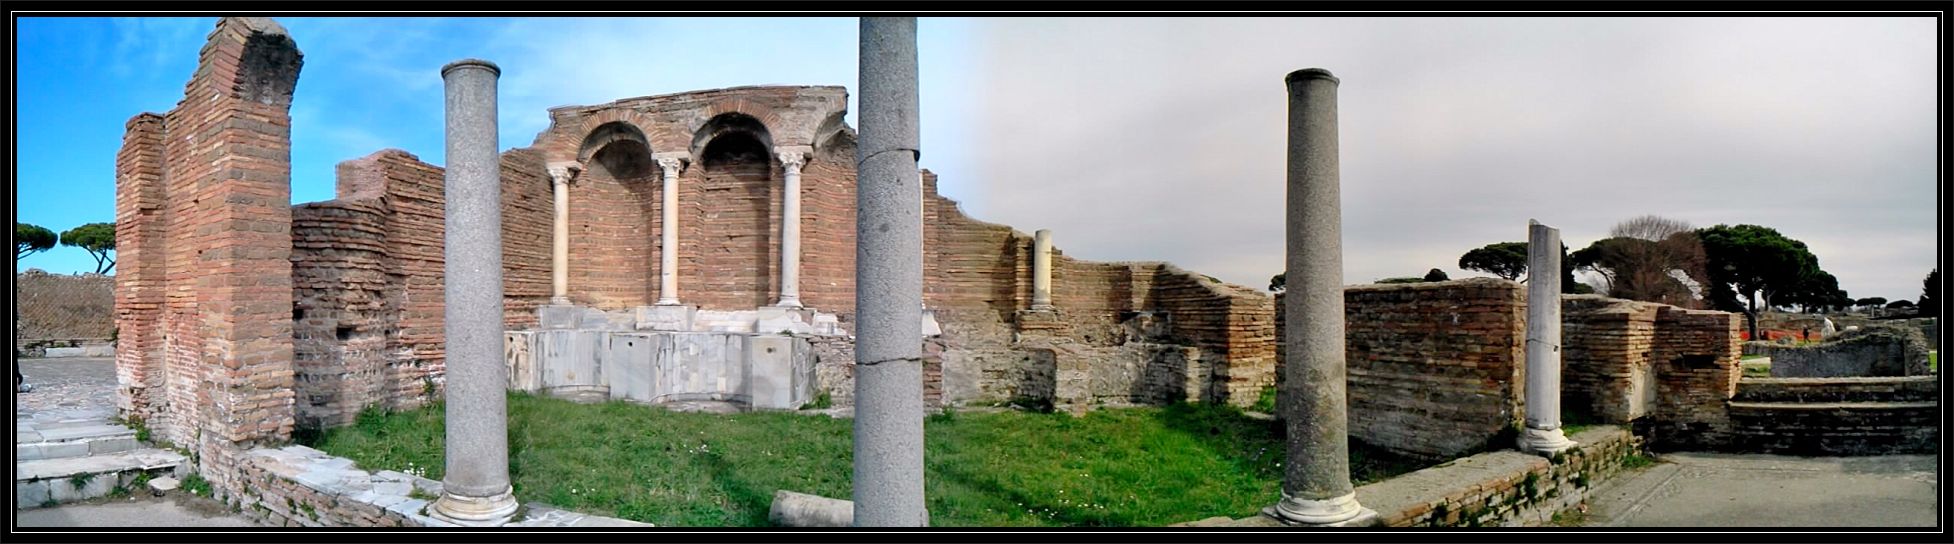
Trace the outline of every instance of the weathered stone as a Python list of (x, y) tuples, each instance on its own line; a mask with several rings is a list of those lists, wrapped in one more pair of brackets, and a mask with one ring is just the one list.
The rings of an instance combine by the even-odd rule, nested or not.
[(922, 356), (919, 344), (923, 285), (920, 187), (916, 165), (919, 155), (915, 18), (863, 18), (860, 31), (861, 123), (858, 154), (856, 292), (857, 327), (854, 437), (854, 523), (858, 526), (921, 527), (928, 522), (923, 496), (923, 431)]

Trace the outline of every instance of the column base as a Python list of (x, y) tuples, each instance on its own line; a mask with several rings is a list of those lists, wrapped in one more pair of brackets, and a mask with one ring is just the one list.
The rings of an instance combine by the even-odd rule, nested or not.
[(772, 306), (783, 308), (800, 308), (804, 305), (795, 297), (782, 297)]
[(1526, 426), (1519, 439), (1519, 449), (1524, 452), (1546, 455), (1550, 456), (1571, 448), (1578, 444), (1567, 438), (1561, 428), (1557, 427), (1553, 429), (1538, 429)]
[(567, 296), (554, 296), (550, 298), (549, 305), (566, 306), (571, 305), (571, 303)]
[(1354, 492), (1343, 496), (1325, 500), (1314, 500), (1295, 498), (1286, 494), (1281, 502), (1263, 510), (1263, 514), (1289, 526), (1310, 527), (1349, 527), (1374, 525), (1378, 519), (1377, 512), (1361, 506), (1357, 501)]
[(677, 306), (683, 304), (678, 299), (672, 298), (662, 298), (654, 304), (660, 306)]
[(427, 510), (430, 517), (464, 526), (481, 527), (500, 526), (510, 521), (519, 506), (512, 494), (512, 488), (506, 486), (503, 491), (488, 497), (465, 497), (444, 492)]

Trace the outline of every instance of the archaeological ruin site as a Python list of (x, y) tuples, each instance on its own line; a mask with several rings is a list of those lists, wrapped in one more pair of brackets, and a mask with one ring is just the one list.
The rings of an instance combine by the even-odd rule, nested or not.
[[(1677, 450), (1850, 455), (1938, 451), (1938, 374), (1907, 363), (1817, 363), (1798, 377), (1741, 378), (1742, 315), (1585, 295), (1564, 295), (1551, 273), (1526, 284), (1487, 278), (1407, 284), (1345, 285), (1338, 185), (1337, 77), (1317, 68), (1289, 73), (1287, 291), (1277, 297), (1162, 262), (1088, 262), (1062, 253), (1066, 233), (985, 223), (937, 192), (937, 176), (918, 167), (915, 20), (864, 18), (860, 86), (749, 86), (640, 97), (548, 109), (549, 126), (526, 147), (496, 150), (496, 79), (512, 67), (465, 59), (441, 69), (447, 95), (447, 165), (388, 148), (338, 164), (336, 199), (291, 203), (290, 112), (304, 55), (275, 20), (226, 17), (212, 30), (176, 108), (130, 117), (116, 166), (116, 369), (120, 415), (179, 456), (149, 465), (208, 480), (213, 497), (266, 524), (292, 526), (643, 525), (518, 501), (512, 493), (505, 396), (512, 391), (589, 403), (702, 404), (853, 419), (853, 496), (811, 497), (780, 489), (779, 524), (924, 527), (924, 415), (949, 409), (1036, 405), (1073, 413), (1192, 402), (1250, 408), (1272, 387), (1288, 450), (1278, 455), (1284, 483), (1262, 513), (1217, 511), (1183, 520), (1196, 527), (1547, 525), (1641, 452)], [(445, 405), (446, 474), (439, 482), (294, 446), (295, 437), (351, 425), (368, 409), (406, 410)], [(1351, 440), (1428, 464), (1420, 471), (1360, 486), (1351, 477)], [(1865, 339), (1855, 361), (1924, 358), (1917, 331)], [(1513, 233), (1529, 227), (1532, 269), (1560, 269), (1559, 230), (1514, 216)], [(20, 482), (16, 500), (30, 506), (93, 493), (59, 475)], [(860, 98), (860, 128), (844, 123), (851, 91)]]

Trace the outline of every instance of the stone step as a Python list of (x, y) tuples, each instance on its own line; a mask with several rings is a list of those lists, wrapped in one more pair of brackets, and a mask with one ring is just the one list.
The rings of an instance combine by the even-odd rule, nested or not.
[(43, 422), (19, 427), (16, 434), (16, 461), (24, 461), (79, 457), (135, 450), (143, 446), (137, 439), (135, 431), (123, 426), (94, 421), (90, 422)]
[(99, 455), (25, 461), (17, 463), (16, 505), (21, 508), (37, 508), (48, 504), (74, 502), (108, 495), (118, 488), (132, 491), (138, 475), (185, 477), (189, 468), (183, 455), (167, 450), (147, 448)]
[(1937, 376), (1915, 376), (1910, 377), (1812, 378), (1742, 378), (1733, 401), (1751, 403), (1757, 402), (1771, 403), (1906, 402), (1936, 402), (1940, 394)]
[(1938, 403), (1933, 401), (1917, 402), (1742, 402), (1735, 401), (1727, 403), (1732, 412), (1882, 412), (1919, 410), (1934, 411), (1938, 410)]
[(119, 435), (96, 437), (75, 440), (22, 443), (16, 445), (16, 461), (28, 461), (82, 457), (131, 451), (145, 447), (131, 433), (127, 435)]

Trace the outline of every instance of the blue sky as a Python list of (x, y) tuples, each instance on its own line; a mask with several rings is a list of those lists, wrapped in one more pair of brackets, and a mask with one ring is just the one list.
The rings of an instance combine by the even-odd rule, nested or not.
[[(501, 66), (500, 148), (526, 147), (547, 124), (547, 107), (600, 103), (630, 97), (755, 84), (842, 85), (851, 89), (850, 125), (855, 124), (853, 88), (857, 86), (857, 21), (852, 18), (788, 19), (742, 18), (661, 19), (641, 18), (402, 18), (396, 19), (278, 18), (305, 56), (292, 108), (293, 203), (333, 199), (335, 164), (387, 148), (402, 148), (433, 164), (443, 164), (441, 66), (456, 59), (477, 56)], [(83, 223), (114, 221), (114, 162), (126, 120), (139, 112), (165, 112), (177, 103), (215, 18), (22, 18), (19, 26), (18, 219), (60, 232)], [(949, 145), (962, 110), (952, 105), (970, 100), (969, 75), (960, 70), (971, 54), (967, 20), (923, 19), (918, 25), (922, 108), (931, 112), (923, 124), (924, 166), (945, 175), (943, 191), (955, 193), (967, 148)], [(79, 248), (59, 246), (19, 261), (17, 270), (36, 268), (58, 273), (92, 272), (95, 261)]]
[[(1853, 297), (1918, 298), (1925, 273), (1938, 263), (1937, 33), (1933, 17), (1567, 18), (1149, 18), (921, 19), (919, 31), (923, 166), (941, 174), (940, 190), (981, 221), (1055, 232), (1055, 245), (1069, 256), (1100, 261), (1165, 261), (1257, 289), (1283, 267), (1285, 94), (1282, 75), (1304, 67), (1325, 67), (1339, 75), (1345, 284), (1443, 269), (1454, 278), (1483, 275), (1457, 268), (1458, 255), (1487, 243), (1524, 240), (1529, 218), (1560, 228), (1569, 247), (1586, 247), (1622, 220), (1651, 213), (1702, 226), (1747, 223), (1769, 226), (1806, 243)], [(502, 148), (526, 147), (547, 124), (546, 108), (743, 84), (857, 85), (855, 19), (484, 18), (354, 19), (280, 18), (306, 56), (293, 107), (293, 202), (330, 199), (334, 164), (387, 148), (402, 148), (433, 164), (442, 164), (440, 66), (455, 59), (480, 56), (501, 65)], [(17, 211), (22, 220), (58, 230), (113, 218), (113, 164), (125, 120), (141, 111), (165, 112), (177, 102), (213, 19), (20, 19)], [(92, 269), (92, 259), (77, 248), (56, 248), (17, 265), (64, 273)]]

